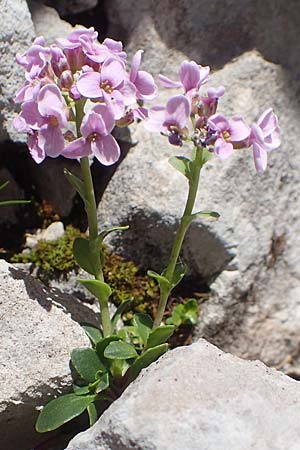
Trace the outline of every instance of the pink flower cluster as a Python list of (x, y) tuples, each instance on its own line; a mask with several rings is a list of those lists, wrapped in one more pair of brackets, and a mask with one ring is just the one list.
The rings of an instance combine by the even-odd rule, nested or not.
[[(56, 39), (57, 44), (47, 47), (42, 37), (36, 38), (31, 48), (24, 55), (17, 55), (16, 60), (25, 70), (26, 81), (16, 94), (15, 102), (21, 103), (21, 112), (14, 121), (14, 126), (18, 131), (28, 133), (28, 146), (33, 159), (40, 164), (46, 156), (55, 157), (62, 155), (68, 158), (79, 158), (84, 156), (93, 155), (104, 165), (114, 164), (120, 156), (119, 145), (111, 134), (115, 125), (124, 126), (148, 116), (148, 110), (141, 106), (143, 102), (153, 100), (157, 94), (157, 88), (151, 75), (140, 69), (142, 50), (138, 51), (134, 56), (129, 70), (126, 56), (121, 43), (107, 38), (101, 43), (97, 40), (98, 34), (94, 29), (77, 28), (65, 39)], [(85, 108), (79, 136), (75, 125), (76, 108), (79, 104)]]
[(249, 127), (245, 122), (242, 117), (238, 116), (228, 119), (223, 115), (217, 113), (218, 100), (224, 94), (225, 90), (222, 86), (216, 89), (210, 87), (205, 94), (200, 93), (200, 88), (208, 82), (210, 68), (198, 65), (193, 61), (184, 61), (179, 68), (179, 81), (174, 81), (160, 74), (159, 81), (165, 88), (183, 88), (185, 94), (172, 96), (165, 106), (154, 106), (149, 111), (145, 126), (150, 131), (156, 131), (167, 136), (172, 145), (182, 146), (183, 141), (192, 141), (197, 147), (204, 147), (215, 154), (221, 160), (227, 159), (235, 149), (252, 146), (255, 165), (257, 171), (262, 172), (266, 169), (268, 152), (280, 146), (278, 119), (271, 109), (264, 111), (257, 121)]

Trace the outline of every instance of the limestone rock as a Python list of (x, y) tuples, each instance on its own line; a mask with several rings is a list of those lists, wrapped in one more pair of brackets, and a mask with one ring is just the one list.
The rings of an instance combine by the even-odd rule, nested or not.
[(178, 348), (170, 352), (146, 369), (124, 393), (102, 416), (92, 428), (76, 436), (70, 443), (66, 450), (171, 450), (251, 450), (299, 450), (300, 434), (298, 412), (300, 405), (300, 393), (298, 383), (281, 373), (267, 367), (259, 361), (244, 361), (222, 351), (203, 340), (189, 346)]
[(46, 45), (50, 45), (54, 43), (57, 37), (65, 37), (72, 31), (73, 27), (67, 22), (61, 19), (57, 11), (53, 8), (47, 6), (38, 1), (34, 0), (28, 0), (28, 5), (30, 9), (31, 15), (35, 30), (36, 36), (44, 36), (46, 40)]
[[(299, 240), (299, 225), (300, 215), (298, 206), (300, 151), (296, 130), (299, 122), (299, 100), (295, 95), (297, 83), (290, 80), (289, 73), (281, 67), (265, 61), (257, 52), (247, 52), (212, 75), (211, 86), (225, 85), (226, 92), (220, 103), (219, 111), (229, 116), (242, 114), (250, 124), (259, 113), (272, 106), (278, 115), (282, 132), (282, 148), (270, 153), (268, 170), (259, 176), (255, 171), (250, 150), (236, 151), (228, 161), (222, 162), (213, 157), (203, 170), (195, 211), (206, 209), (218, 211), (221, 215), (220, 220), (199, 219), (193, 223), (186, 238), (183, 253), (183, 257), (194, 277), (201, 278), (212, 285), (213, 294), (209, 301), (201, 306), (201, 315), (198, 336), (203, 336), (218, 344), (221, 348), (249, 359), (258, 358), (270, 365), (284, 367), (286, 371), (291, 367), (299, 367), (299, 345), (300, 323), (297, 318), (300, 313), (300, 301), (297, 293), (300, 273)], [(171, 241), (185, 202), (187, 189), (186, 179), (169, 165), (167, 160), (171, 155), (178, 154), (189, 156), (189, 150), (184, 147), (178, 150), (170, 146), (164, 138), (157, 134), (149, 134), (142, 125), (137, 128), (133, 139), (139, 142), (129, 153), (117, 170), (102, 199), (99, 211), (99, 222), (108, 225), (130, 225), (129, 230), (121, 234), (111, 234), (110, 244), (119, 252), (146, 268), (157, 270), (163, 269), (169, 256)]]
[(13, 100), (15, 96), (16, 89), (24, 83), (24, 79), (23, 70), (15, 63), (15, 56), (18, 52), (23, 53), (30, 46), (35, 34), (33, 25), (26, 1), (24, 0), (2, 0), (1, 5), (1, 19), (0, 40), (1, 58), (0, 81), (0, 109), (1, 113), (0, 124), (0, 142), (10, 138), (16, 141), (21, 141), (25, 139), (13, 129), (12, 123), (15, 107)]
[(28, 450), (46, 438), (34, 432), (34, 425), (38, 413), (36, 407), (47, 403), (53, 396), (65, 391), (70, 387), (71, 383), (69, 360), (70, 351), (74, 348), (88, 345), (88, 340), (79, 325), (74, 321), (92, 321), (96, 318), (88, 309), (78, 303), (75, 299), (57, 291), (49, 291), (34, 279), (0, 259), (0, 302), (1, 306), (0, 323), (0, 373), (2, 382), (0, 400), (0, 420), (1, 446), (7, 450)]

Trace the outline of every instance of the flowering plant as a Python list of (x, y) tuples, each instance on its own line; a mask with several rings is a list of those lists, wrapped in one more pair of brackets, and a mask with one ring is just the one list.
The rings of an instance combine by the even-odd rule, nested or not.
[[(159, 81), (163, 87), (182, 89), (182, 94), (171, 96), (165, 106), (144, 107), (144, 102), (153, 101), (157, 95), (157, 87), (150, 73), (140, 69), (142, 50), (137, 51), (129, 65), (121, 43), (107, 38), (101, 44), (94, 29), (77, 28), (65, 39), (57, 39), (57, 43), (47, 48), (42, 37), (37, 38), (30, 49), (23, 55), (17, 55), (17, 62), (24, 67), (26, 81), (16, 94), (15, 102), (21, 103), (21, 112), (13, 123), (18, 131), (28, 133), (28, 146), (32, 157), (39, 165), (47, 156), (54, 158), (60, 155), (73, 159), (79, 159), (82, 171), (82, 180), (65, 169), (66, 177), (82, 198), (88, 218), (89, 237), (75, 239), (73, 248), (74, 256), (79, 266), (95, 278), (77, 280), (99, 299), (101, 318), (100, 328), (86, 323), (82, 325), (91, 342), (92, 347), (72, 350), (71, 360), (78, 376), (72, 392), (53, 400), (44, 407), (37, 420), (36, 429), (40, 432), (52, 430), (87, 410), (91, 425), (97, 420), (99, 401), (112, 402), (141, 371), (168, 350), (167, 341), (174, 331), (174, 322), (162, 323), (168, 297), (185, 275), (186, 265), (178, 260), (185, 235), (192, 221), (199, 216), (218, 218), (218, 213), (213, 211), (193, 211), (201, 169), (214, 153), (221, 161), (229, 158), (235, 150), (252, 146), (256, 170), (262, 172), (266, 169), (268, 152), (280, 146), (278, 121), (271, 109), (267, 109), (254, 124), (248, 126), (240, 115), (229, 119), (217, 112), (218, 101), (225, 93), (224, 87), (204, 89), (209, 80), (210, 68), (199, 66), (195, 61), (184, 61), (179, 68), (179, 81), (174, 81), (160, 74)], [(167, 138), (170, 144), (184, 151), (184, 155), (172, 156), (168, 162), (187, 178), (189, 189), (186, 205), (174, 241), (168, 265), (161, 274), (148, 270), (148, 275), (156, 280), (160, 289), (160, 299), (155, 320), (145, 314), (135, 314), (131, 325), (118, 329), (117, 323), (129, 303), (123, 302), (111, 318), (108, 303), (112, 290), (103, 277), (104, 256), (101, 243), (110, 232), (128, 228), (121, 227), (99, 230), (90, 163), (94, 156), (104, 165), (116, 164), (120, 156), (120, 147), (111, 133), (115, 127), (123, 127), (143, 120), (147, 130), (159, 133)]]

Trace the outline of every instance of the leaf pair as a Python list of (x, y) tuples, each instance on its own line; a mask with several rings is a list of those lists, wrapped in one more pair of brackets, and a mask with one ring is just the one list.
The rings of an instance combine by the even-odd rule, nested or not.
[(183, 278), (185, 274), (187, 269), (186, 265), (180, 262), (178, 262), (175, 267), (172, 277), (170, 281), (166, 276), (166, 270), (162, 272), (162, 274), (161, 275), (153, 271), (149, 270), (147, 273), (148, 275), (156, 280), (160, 287), (160, 290), (169, 294), (181, 281)]

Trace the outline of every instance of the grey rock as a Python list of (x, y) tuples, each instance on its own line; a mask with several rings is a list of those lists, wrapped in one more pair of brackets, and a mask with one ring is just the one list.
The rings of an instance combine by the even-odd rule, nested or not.
[(189, 59), (193, 59), (204, 65), (211, 65), (216, 68), (220, 68), (234, 57), (238, 56), (248, 50), (256, 48), (268, 59), (274, 62), (282, 64), (290, 69), (294, 75), (299, 76), (300, 66), (297, 50), (299, 40), (300, 12), (298, 0), (265, 0), (262, 5), (261, 0), (224, 0), (221, 5), (218, 0), (177, 0), (174, 4), (173, 0), (166, 0), (159, 2), (144, 0), (111, 0), (107, 11), (110, 25), (109, 33), (118, 38), (122, 37), (128, 44), (128, 48), (131, 52), (139, 48), (145, 48), (145, 58), (151, 59), (151, 65), (155, 72), (166, 66), (167, 73), (171, 74), (173, 59), (179, 51)]
[(65, 15), (69, 15), (76, 14), (89, 10), (93, 8), (97, 5), (98, 1), (99, 0), (47, 0), (47, 4), (52, 6), (57, 9), (60, 14), (64, 16)]
[[(282, 133), (283, 147), (270, 154), (268, 171), (259, 176), (255, 171), (250, 150), (236, 151), (232, 158), (223, 163), (213, 157), (203, 170), (195, 210), (212, 209), (222, 214), (220, 220), (199, 219), (193, 223), (186, 238), (183, 255), (193, 276), (212, 285), (213, 294), (208, 302), (202, 305), (198, 336), (204, 336), (224, 349), (250, 359), (258, 358), (271, 365), (299, 371), (299, 340), (300, 328), (297, 314), (290, 312), (300, 310), (298, 291), (300, 274), (299, 239), (299, 211), (298, 205), (300, 150), (296, 131), (299, 120), (299, 99), (295, 94), (298, 90), (298, 84), (290, 79), (288, 72), (281, 67), (265, 61), (257, 52), (248, 52), (212, 75), (211, 86), (225, 85), (226, 95), (221, 99), (219, 111), (229, 116), (242, 114), (249, 123), (268, 107), (273, 106), (279, 117)], [(189, 155), (189, 150), (184, 147), (178, 151), (157, 134), (150, 134), (140, 125), (134, 133), (134, 139), (140, 142), (132, 149), (117, 170), (102, 199), (99, 211), (99, 223), (129, 225), (130, 229), (124, 233), (111, 235), (110, 244), (116, 250), (145, 268), (160, 270), (164, 268), (169, 256), (171, 241), (185, 202), (187, 189), (186, 180), (168, 164), (167, 158), (175, 154)]]
[(71, 382), (69, 363), (70, 352), (73, 348), (87, 346), (88, 340), (80, 326), (74, 320), (79, 321), (86, 320), (95, 321), (95, 315), (87, 312), (73, 297), (65, 295), (58, 291), (50, 291), (34, 279), (3, 260), (0, 260), (0, 302), (1, 306), (0, 323), (0, 373), (1, 377), (0, 416), (1, 447), (7, 450), (28, 450), (44, 440), (43, 436), (37, 434), (34, 430), (34, 424), (38, 414), (37, 407), (45, 404), (56, 395), (69, 389)]
[(56, 240), (60, 238), (64, 235), (64, 226), (62, 222), (57, 221), (52, 223), (45, 229), (40, 229), (34, 234), (29, 234), (31, 233), (26, 234), (25, 248), (30, 249), (34, 248), (37, 244), (39, 240), (52, 241)]
[(24, 79), (23, 70), (15, 63), (15, 56), (18, 52), (23, 53), (30, 46), (35, 34), (27, 4), (25, 0), (1, 0), (1, 21), (0, 38), (1, 58), (0, 81), (0, 142), (10, 138), (15, 141), (24, 141), (24, 136), (16, 132), (13, 128), (12, 123), (15, 107), (13, 100), (15, 96), (16, 89), (24, 83)]
[(178, 348), (170, 352), (142, 372), (138, 378), (104, 414), (92, 428), (78, 435), (69, 443), (67, 450), (191, 450), (287, 450), (299, 450), (300, 434), (298, 412), (300, 404), (299, 383), (283, 374), (267, 367), (259, 361), (245, 361), (221, 351), (204, 340), (201, 340), (191, 346)]
[(66, 37), (74, 28), (67, 22), (61, 19), (57, 11), (53, 8), (47, 6), (38, 1), (34, 0), (29, 0), (28, 4), (31, 14), (32, 19), (34, 26), (36, 36), (44, 36), (46, 40), (46, 44), (49, 45), (55, 43), (55, 39), (59, 37)]

